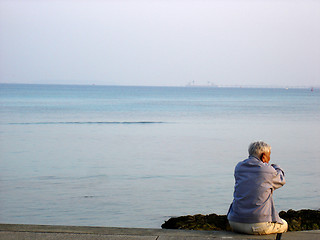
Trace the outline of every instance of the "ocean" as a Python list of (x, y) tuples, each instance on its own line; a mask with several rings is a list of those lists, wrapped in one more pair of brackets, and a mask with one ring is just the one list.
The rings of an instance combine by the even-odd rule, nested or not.
[(232, 200), (234, 180), (233, 173), (235, 165), (248, 156), (247, 149), (251, 141), (264, 140), (272, 146), (271, 163), (277, 163), (284, 169), (287, 183), (273, 194), (277, 211), (292, 209), (319, 209), (320, 183), (320, 93), (319, 89), (246, 88), (98, 86), (0, 84), (0, 223), (98, 226), (160, 228), (162, 223), (171, 217), (192, 214), (226, 214)]

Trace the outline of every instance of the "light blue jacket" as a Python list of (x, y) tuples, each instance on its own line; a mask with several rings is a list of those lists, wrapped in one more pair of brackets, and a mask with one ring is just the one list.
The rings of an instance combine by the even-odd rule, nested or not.
[(273, 198), (273, 191), (281, 187), (285, 184), (285, 179), (283, 170), (278, 166), (274, 164), (270, 165), (263, 162), (254, 156), (250, 156), (249, 158), (237, 164), (234, 175), (235, 179), (234, 198), (228, 213), (228, 219), (229, 221), (245, 223), (274, 222), (282, 223), (282, 222), (275, 208)]

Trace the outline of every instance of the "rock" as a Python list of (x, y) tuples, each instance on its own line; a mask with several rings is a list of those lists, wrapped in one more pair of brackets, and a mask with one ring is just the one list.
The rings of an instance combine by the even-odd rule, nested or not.
[(171, 218), (163, 224), (162, 225), (161, 227), (167, 229), (179, 229), (200, 230), (231, 230), (226, 215), (216, 215), (218, 214), (203, 215), (197, 214), (199, 215), (190, 216), (192, 215)]
[[(191, 215), (171, 218), (160, 227), (167, 229), (177, 229), (200, 230), (204, 230), (231, 231), (226, 215), (219, 215), (215, 214), (205, 215), (197, 214), (199, 215)], [(320, 229), (320, 210), (310, 210), (308, 209), (296, 211), (290, 209), (286, 212), (282, 210), (279, 214), (281, 218), (285, 219), (288, 223), (288, 231), (314, 230)]]
[(288, 231), (295, 231), (312, 230), (316, 230), (320, 229), (320, 212), (319, 210), (315, 210), (305, 209), (297, 211), (291, 209), (286, 212), (282, 210), (279, 214), (280, 217), (284, 219), (288, 222)]

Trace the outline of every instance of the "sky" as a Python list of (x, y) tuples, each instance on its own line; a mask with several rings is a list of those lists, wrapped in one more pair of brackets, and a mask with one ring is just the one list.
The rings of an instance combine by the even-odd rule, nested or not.
[(228, 86), (320, 86), (320, 1), (314, 0), (99, 0), (0, 0), (0, 83), (75, 84), (119, 85), (184, 86), (190, 84)]

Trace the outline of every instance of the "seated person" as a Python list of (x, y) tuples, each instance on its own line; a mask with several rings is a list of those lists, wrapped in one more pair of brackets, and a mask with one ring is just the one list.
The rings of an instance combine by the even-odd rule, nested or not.
[(227, 215), (229, 223), (233, 231), (249, 234), (261, 234), (282, 233), (287, 231), (288, 226), (286, 221), (280, 218), (274, 206), (273, 195), (274, 190), (282, 187), (285, 183), (284, 171), (276, 164), (269, 165), (271, 151), (271, 147), (267, 144), (261, 141), (251, 143), (248, 150), (249, 152), (249, 158), (236, 164), (234, 175), (235, 179), (234, 198)]

